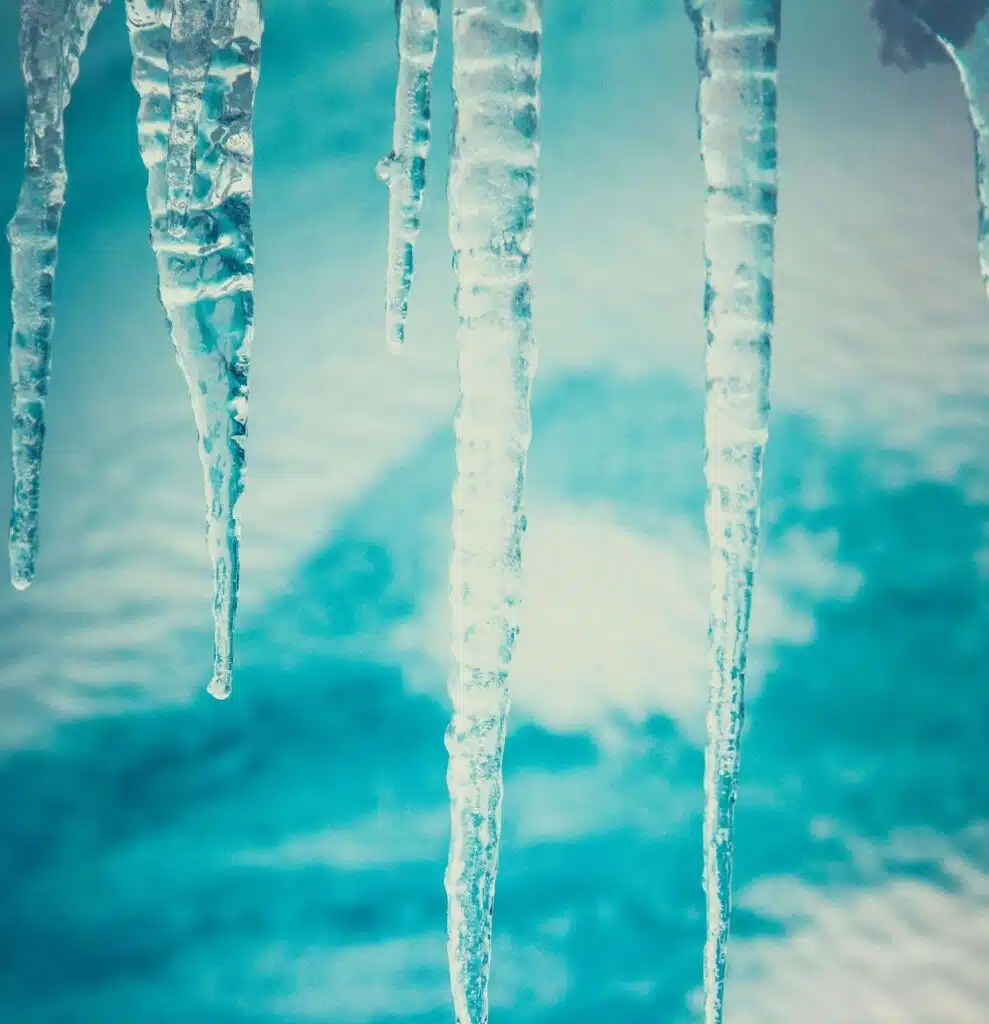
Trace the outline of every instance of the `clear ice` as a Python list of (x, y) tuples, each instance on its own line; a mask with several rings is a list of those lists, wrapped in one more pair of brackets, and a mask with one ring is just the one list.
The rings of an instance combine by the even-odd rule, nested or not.
[(705, 311), (707, 333), (705, 422), (707, 498), (706, 515), (712, 566), (710, 626), (711, 687), (705, 758), (704, 878), (707, 907), (707, 935), (704, 954), (704, 1003), (706, 1024), (720, 1024), (723, 1018), (726, 956), (730, 919), (734, 829), (748, 636), (759, 527), (764, 455), (768, 432), (770, 362), (774, 312), (774, 246), (777, 199), (777, 64), (781, 0), (687, 0), (687, 9), (697, 33), (699, 139), (707, 186), (705, 233), (706, 278)]
[(166, 160), (166, 205), (169, 231), (178, 238), (186, 231), (196, 169), (196, 148), (207, 78), (215, 49), (228, 47), (233, 36), (237, 7), (236, 0), (173, 0), (168, 54), (171, 107), (170, 127)]
[(531, 429), (530, 396), (536, 358), (533, 334), (530, 262), (537, 182), (542, 0), (460, 0), (453, 8), (455, 123), (449, 187), (450, 229), (457, 285), (460, 398), (456, 414), (457, 476), (453, 493), (454, 539), (451, 575), (455, 668), (449, 684), (454, 713), (446, 738), (452, 821), (451, 850), (446, 874), (450, 969), (456, 1019), (461, 1024), (484, 1024), (487, 1020), (493, 905), (501, 829), (502, 765), (509, 703), (508, 674), (518, 629), (522, 537), (526, 527), (521, 497)]
[(127, 14), (133, 58), (133, 82), (139, 94), (139, 139), (142, 158), (149, 172), (148, 199), (152, 220), (151, 239), (158, 263), (159, 291), (179, 363), (189, 386), (199, 438), (207, 498), (207, 542), (214, 569), (215, 660), (209, 693), (221, 699), (230, 694), (233, 653), (233, 631), (238, 595), (240, 528), (236, 505), (243, 489), (249, 363), (254, 321), (254, 245), (251, 217), (253, 161), (252, 115), (259, 70), (262, 16), (259, 0), (241, 0), (227, 43), (214, 51), (204, 82), (202, 110), (193, 139), (197, 172), (184, 232), (179, 238), (170, 231), (166, 198), (172, 119), (169, 62), (174, 34), (170, 35), (167, 0), (127, 0)]
[(10, 575), (14, 587), (24, 590), (35, 577), (38, 548), (41, 461), (45, 436), (45, 407), (50, 379), (54, 312), (53, 294), (60, 222), (65, 200), (67, 177), (64, 149), (64, 116), (89, 34), (107, 0), (22, 0), (20, 26), (21, 69), (27, 92), (24, 178), (17, 207), (7, 232), (11, 250), (13, 330), (11, 344), (13, 494), (9, 538)]
[(415, 244), (419, 232), (425, 182), (426, 163), (431, 139), (430, 111), (433, 73), (438, 45), (439, 0), (396, 0), (398, 65), (398, 78), (392, 152), (378, 164), (377, 176), (389, 186), (389, 217), (388, 264), (386, 280), (386, 338), (390, 348), (400, 348), (404, 342), (413, 269)]

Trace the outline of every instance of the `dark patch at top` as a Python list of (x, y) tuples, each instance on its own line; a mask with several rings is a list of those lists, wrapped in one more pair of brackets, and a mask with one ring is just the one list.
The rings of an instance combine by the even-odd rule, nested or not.
[(951, 59), (938, 37), (961, 49), (971, 40), (979, 23), (989, 10), (989, 0), (873, 0), (870, 14), (879, 27), (882, 34), (880, 58), (884, 65), (894, 65), (904, 71), (913, 70), (934, 63), (944, 63)]

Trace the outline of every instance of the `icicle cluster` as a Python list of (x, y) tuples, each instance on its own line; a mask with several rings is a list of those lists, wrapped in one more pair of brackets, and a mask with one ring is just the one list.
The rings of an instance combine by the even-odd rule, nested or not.
[(199, 438), (207, 498), (207, 542), (214, 569), (215, 665), (208, 691), (219, 699), (230, 694), (239, 571), (239, 522), (236, 505), (243, 488), (249, 364), (254, 318), (254, 245), (251, 218), (253, 147), (251, 128), (254, 98), (258, 79), (262, 18), (259, 0), (240, 0), (239, 8), (227, 0), (175, 1), (175, 15), (169, 24), (165, 0), (126, 0), (133, 59), (133, 82), (139, 94), (139, 139), (142, 158), (149, 172), (148, 199), (152, 220), (151, 239), (158, 263), (160, 297), (166, 313), (177, 358), (189, 386)]
[(507, 678), (518, 628), (521, 546), (525, 525), (522, 504), (524, 472), (531, 431), (530, 394), (535, 365), (530, 282), (530, 259), (537, 184), (541, 21), (541, 0), (476, 0), (453, 8), (455, 127), (449, 189), (450, 229), (457, 283), (460, 399), (456, 415), (457, 475), (454, 491), (454, 547), (450, 573), (456, 667), (450, 686), (454, 714), (447, 735), (453, 835), (447, 872), (449, 953), (456, 1018), (460, 1024), (484, 1024), (487, 1020), (492, 918), (501, 826), (502, 765), (509, 700)]
[(376, 173), (389, 187), (389, 216), (388, 269), (386, 279), (386, 339), (391, 348), (400, 348), (404, 342), (413, 269), (415, 244), (419, 232), (425, 182), (426, 163), (431, 139), (431, 98), (433, 73), (438, 45), (439, 0), (395, 0), (398, 28), (398, 72), (392, 152), (379, 163)]
[(12, 299), (13, 331), (11, 343), (13, 496), (9, 540), (11, 583), (18, 589), (26, 589), (35, 577), (38, 549), (41, 460), (45, 435), (45, 409), (51, 369), (54, 316), (53, 294), (59, 230), (67, 182), (64, 148), (64, 116), (90, 31), (107, 0), (22, 0), (19, 44), (22, 70), (27, 96), (25, 175), (17, 207), (8, 229), (12, 263)]
[(707, 518), (712, 568), (710, 628), (711, 684), (705, 768), (704, 871), (708, 926), (704, 957), (705, 1020), (710, 1024), (722, 1022), (730, 912), (734, 830), (749, 624), (759, 528), (764, 451), (768, 432), (770, 360), (774, 312), (774, 244), (777, 201), (777, 53), (780, 31), (780, 0), (687, 0), (687, 9), (697, 31), (699, 80), (698, 109), (700, 144), (707, 183), (705, 246), (707, 272), (705, 307), (707, 334), (706, 440)]

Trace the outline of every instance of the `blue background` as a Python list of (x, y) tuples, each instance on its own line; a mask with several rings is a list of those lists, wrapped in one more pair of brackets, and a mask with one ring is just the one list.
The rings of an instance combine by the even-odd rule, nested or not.
[[(447, 18), (436, 84), (436, 128), (407, 353), (391, 357), (384, 348), (385, 191), (373, 168), (390, 146), (394, 26), (389, 0), (270, 0), (257, 111), (257, 309), (236, 695), (222, 706), (206, 697), (211, 638), (201, 476), (189, 404), (157, 303), (122, 6), (114, 0), (95, 29), (67, 118), (70, 187), (63, 227), (38, 582), (26, 594), (0, 590), (0, 1019), (18, 1024), (249, 1024), (449, 1020), (445, 947), (447, 586), (456, 348), (443, 187), (450, 116)], [(987, 556), (989, 312), (976, 258), (971, 129), (956, 72), (940, 63), (905, 74), (880, 63), (881, 37), (864, 0), (787, 4), (780, 67), (781, 182), (772, 434), (741, 795), (728, 1013), (729, 1022), (981, 1022), (989, 1005), (989, 845)], [(536, 239), (537, 375), (529, 477), (528, 594), (515, 678), (491, 995), (495, 1016), (520, 1022), (696, 1020), (703, 930), (700, 835), (707, 576), (702, 483), (702, 174), (696, 146), (694, 40), (679, 0), (549, 1), (545, 13), (543, 169)], [(14, 4), (0, 14), (0, 204), (12, 213), (23, 155)]]

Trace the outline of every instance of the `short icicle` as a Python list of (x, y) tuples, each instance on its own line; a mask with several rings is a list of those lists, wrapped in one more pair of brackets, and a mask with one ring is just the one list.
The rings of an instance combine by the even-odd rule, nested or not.
[(764, 454), (768, 433), (770, 362), (774, 315), (774, 258), (777, 199), (777, 55), (780, 33), (781, 0), (687, 0), (687, 10), (696, 29), (699, 76), (698, 112), (701, 153), (707, 181), (705, 241), (706, 269), (705, 310), (707, 335), (705, 432), (706, 438), (707, 521), (712, 569), (710, 628), (711, 687), (705, 758), (704, 877), (707, 908), (707, 935), (704, 954), (704, 1011), (706, 1024), (722, 1024), (731, 901), (734, 831), (749, 625), (759, 529)]
[(404, 344), (416, 240), (419, 233), (425, 183), (426, 164), (431, 138), (431, 97), (433, 73), (438, 46), (439, 0), (396, 0), (398, 69), (392, 152), (378, 163), (377, 174), (389, 187), (388, 260), (386, 280), (386, 339), (390, 348), (397, 350)]
[(7, 231), (11, 252), (13, 329), (10, 352), (12, 392), (12, 507), (9, 532), (10, 575), (14, 588), (25, 590), (35, 578), (38, 551), (41, 462), (45, 436), (45, 410), (51, 370), (54, 317), (53, 293), (60, 222), (65, 200), (67, 177), (64, 149), (64, 114), (90, 32), (107, 0), (22, 0), (20, 23), (20, 61), (27, 94), (24, 178), (17, 207)]
[(451, 847), (446, 876), (451, 981), (457, 1024), (487, 1024), (494, 896), (501, 829), (503, 755), (509, 706), (508, 675), (518, 628), (522, 539), (526, 524), (522, 506), (525, 467), (531, 432), (530, 395), (536, 360), (533, 332), (530, 263), (537, 183), (542, 0), (459, 0), (453, 7), (455, 122), (449, 190), (451, 236), (457, 285), (460, 398), (456, 416), (457, 476), (453, 494), (454, 538), (451, 578), (455, 668), (449, 685), (454, 714), (446, 737), (452, 821)]
[(197, 126), (196, 163), (203, 186), (192, 193), (186, 232), (178, 238), (169, 230), (166, 196), (171, 104), (169, 73), (170, 38), (166, 0), (126, 0), (133, 59), (133, 80), (139, 95), (139, 139), (142, 158), (149, 171), (148, 200), (152, 219), (151, 240), (157, 259), (160, 294), (178, 361), (189, 387), (198, 433), (207, 497), (207, 543), (214, 570), (215, 663), (209, 691), (215, 698), (226, 698), (231, 691), (234, 623), (238, 597), (240, 528), (236, 504), (243, 490), (249, 368), (254, 319), (254, 244), (251, 217), (253, 162), (252, 115), (259, 70), (262, 16), (259, 0), (241, 0), (228, 44), (214, 53), (204, 84), (203, 105)]

